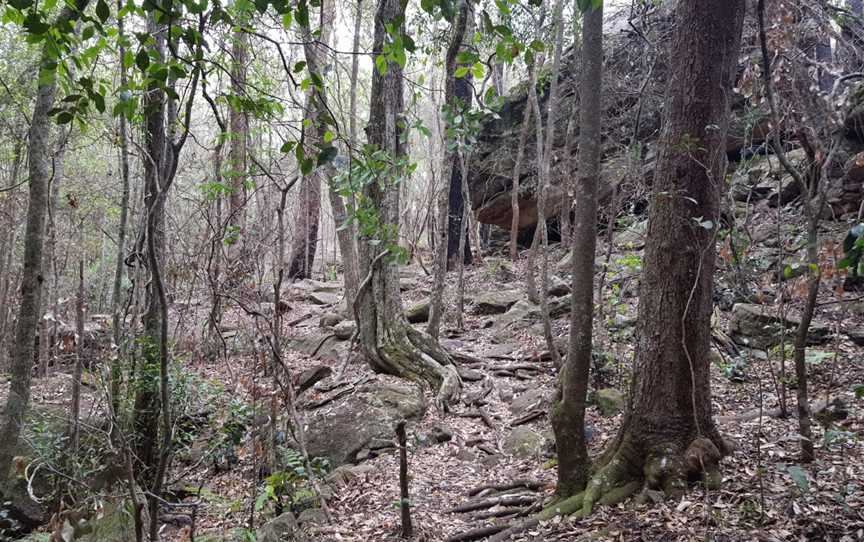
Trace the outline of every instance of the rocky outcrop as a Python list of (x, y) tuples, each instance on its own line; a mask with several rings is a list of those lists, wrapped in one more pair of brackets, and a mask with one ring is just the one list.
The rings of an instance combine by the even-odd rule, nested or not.
[[(792, 336), (800, 321), (796, 316), (791, 314), (784, 318), (777, 314), (776, 308), (755, 304), (739, 303), (734, 305), (729, 325), (730, 335), (735, 342), (743, 346), (764, 350), (768, 349), (780, 343), (781, 334), (785, 334), (787, 344), (792, 340)], [(821, 344), (827, 341), (831, 335), (830, 328), (823, 324), (815, 321), (810, 324), (808, 339), (808, 344)]]
[(421, 391), (416, 386), (405, 384), (370, 383), (359, 387), (351, 393), (307, 413), (307, 451), (311, 457), (327, 457), (332, 467), (361, 460), (377, 450), (392, 447), (395, 426), (399, 421), (421, 419), (426, 410), (426, 404)]

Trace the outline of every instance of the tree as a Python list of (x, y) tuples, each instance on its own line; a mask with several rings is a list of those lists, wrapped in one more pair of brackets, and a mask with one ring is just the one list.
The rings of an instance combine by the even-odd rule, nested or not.
[[(354, 224), (349, 219), (349, 212), (353, 214), (355, 206), (352, 195), (349, 201), (350, 211), (346, 207), (345, 203), (335, 186), (331, 182), (328, 193), (342, 259), (346, 302), (346, 308), (349, 315), (354, 314), (354, 304), (357, 293), (358, 283), (358, 273), (357, 250)], [(357, 0), (354, 24), (352, 65), (350, 78), (349, 133), (349, 147), (351, 153), (357, 144), (356, 123), (357, 105), (356, 101), (359, 64), (360, 33), (362, 20), (362, 0)], [(323, 92), (320, 99), (324, 99)]]
[[(243, 266), (241, 250), (236, 250), (242, 246), (241, 236), (245, 227), (246, 183), (248, 154), (247, 150), (249, 131), (248, 113), (242, 105), (246, 93), (249, 40), (247, 32), (243, 28), (239, 28), (232, 32), (231, 91), (233, 100), (229, 109), (229, 127), (228, 174), (230, 181), (229, 205), (227, 222), (229, 230), (229, 236), (232, 241), (229, 246), (227, 266), (231, 268), (237, 265)], [(243, 13), (237, 13), (240, 19), (247, 16)]]
[[(443, 182), (438, 195), (438, 221), (436, 231), (437, 236), (435, 252), (435, 261), (433, 285), (430, 302), (430, 314), (426, 332), (437, 339), (443, 312), (443, 296), (445, 288), (446, 273), (450, 264), (452, 254), (457, 254), (462, 221), (460, 215), (455, 236), (457, 248), (451, 251), (450, 234), (454, 220), (452, 214), (451, 203), (454, 199), (452, 185), (457, 184), (456, 190), (461, 194), (462, 175), (456, 149), (444, 152), (443, 163)], [(470, 84), (467, 90), (468, 104), (463, 101), (466, 97), (463, 87), (466, 86), (465, 77), (457, 78), (457, 56), (464, 46), (470, 6), (468, 0), (461, 0), (458, 5), (445, 58), (445, 103), (449, 107), (454, 107), (464, 111), (470, 106)], [(445, 149), (452, 147), (453, 142), (444, 144)], [(462, 213), (462, 205), (457, 212)], [(455, 199), (461, 202), (461, 196)], [(456, 115), (451, 113), (450, 118)]]
[(558, 482), (556, 491), (560, 497), (574, 495), (584, 488), (589, 476), (589, 460), (584, 434), (585, 406), (592, 353), (594, 270), (597, 230), (597, 190), (600, 171), (602, 106), (601, 99), (603, 52), (603, 7), (601, 2), (598, 7), (587, 9), (583, 15), (583, 34), (580, 100), (577, 195), (571, 250), (571, 309), (568, 358), (560, 374), (556, 400), (551, 412), (551, 420), (554, 431), (558, 461)]
[[(39, 63), (39, 82), (30, 125), (28, 150), (29, 196), (24, 244), (24, 256), (21, 287), (21, 297), (10, 365), (11, 380), (9, 393), (4, 410), (4, 420), (0, 429), (0, 489), (6, 486), (11, 463), (30, 398), (30, 387), (35, 337), (38, 321), (44, 277), (42, 273), (45, 220), (48, 204), (48, 184), (51, 177), (51, 111), (54, 105), (57, 89), (56, 63), (58, 52), (68, 53), (71, 47), (71, 33), (63, 31), (46, 38)], [(64, 29), (75, 23), (88, 4), (90, 0), (78, 0), (73, 4), (65, 5), (52, 26)]]
[(639, 304), (632, 394), (627, 412), (617, 436), (601, 458), (582, 500), (583, 513), (589, 513), (598, 499), (613, 499), (634, 490), (642, 477), (647, 488), (659, 488), (672, 495), (684, 491), (689, 476), (705, 475), (708, 483), (719, 484), (718, 461), (728, 450), (712, 419), (709, 374), (709, 352), (716, 236), (719, 225), (719, 203), (725, 175), (725, 140), (729, 110), (728, 100), (737, 64), (745, 1), (741, 0), (702, 0), (677, 3), (677, 18), (669, 55), (672, 61), (666, 99), (664, 126), (650, 204), (649, 220)]
[(363, 352), (373, 370), (430, 383), (438, 390), (437, 403), (443, 407), (459, 395), (461, 383), (451, 358), (431, 336), (410, 326), (404, 316), (399, 287), (399, 274), (397, 268), (400, 194), (398, 182), (406, 177), (410, 168), (405, 155), (403, 136), (407, 125), (403, 116), (403, 70), (398, 60), (405, 52), (395, 47), (405, 45), (404, 28), (405, 4), (400, 0), (379, 0), (376, 10), (373, 45), (375, 69), (372, 78), (369, 122), (366, 128), (369, 146), (360, 166), (373, 177), (363, 187), (358, 204), (358, 214), (371, 217), (369, 222), (360, 224), (359, 258), (363, 280), (358, 289), (357, 311), (360, 316), (357, 323)]

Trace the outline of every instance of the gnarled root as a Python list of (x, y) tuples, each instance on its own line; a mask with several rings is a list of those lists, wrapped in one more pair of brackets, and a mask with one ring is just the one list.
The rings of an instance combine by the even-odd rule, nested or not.
[(595, 505), (616, 505), (643, 489), (662, 490), (667, 496), (678, 496), (686, 490), (688, 481), (701, 478), (708, 488), (716, 488), (720, 481), (719, 460), (727, 449), (723, 441), (723, 451), (708, 437), (696, 437), (683, 451), (681, 446), (673, 443), (653, 446), (651, 451), (646, 455), (626, 437), (616, 440), (617, 448), (593, 475), (584, 491), (553, 503), (534, 516), (514, 525), (490, 538), (490, 542), (503, 542), (515, 535), (535, 526), (541, 521), (548, 520), (560, 515), (565, 516), (586, 517), (590, 515)]

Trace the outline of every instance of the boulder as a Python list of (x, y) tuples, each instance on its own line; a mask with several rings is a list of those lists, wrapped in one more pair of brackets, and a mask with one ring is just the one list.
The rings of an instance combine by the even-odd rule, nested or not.
[(430, 308), (430, 303), (428, 299), (414, 304), (407, 309), (405, 314), (408, 322), (414, 324), (427, 322), (429, 318)]
[[(729, 325), (730, 336), (736, 343), (747, 347), (766, 350), (780, 343), (780, 334), (784, 333), (791, 338), (801, 319), (795, 315), (790, 314), (784, 319), (777, 314), (776, 308), (762, 305), (743, 303), (736, 303), (733, 307)], [(829, 327), (821, 323), (815, 321), (810, 324), (808, 336), (808, 344), (822, 344), (830, 338), (831, 332)]]
[(547, 291), (548, 295), (554, 297), (560, 297), (569, 294), (571, 290), (570, 284), (559, 277), (552, 275), (549, 280), (549, 285)]
[(324, 359), (328, 359), (337, 360), (342, 358), (348, 346), (343, 340), (339, 340), (334, 333), (318, 332), (288, 341), (287, 346), (289, 349), (297, 351), (309, 357), (318, 357)]
[[(87, 522), (79, 531), (85, 534), (75, 539), (80, 542), (124, 542), (135, 539), (135, 527), (133, 518), (127, 510), (125, 503), (110, 503), (105, 505), (98, 517)], [(148, 523), (145, 519), (145, 530)]]
[(520, 290), (506, 290), (498, 291), (490, 290), (473, 297), (474, 305), (473, 314), (484, 315), (491, 315), (504, 313), (524, 297)]
[(371, 383), (363, 386), (346, 396), (307, 413), (307, 449), (310, 457), (327, 457), (332, 467), (355, 461), (358, 453), (365, 449), (373, 449), (375, 441), (392, 441), (396, 424), (404, 420), (416, 420), (422, 418), (426, 410), (426, 404), (421, 390), (416, 385)]
[(255, 534), (255, 538), (257, 542), (281, 542), (298, 541), (302, 539), (298, 536), (301, 532), (297, 521), (292, 512), (289, 511), (269, 521), (257, 530)]
[(324, 365), (319, 366), (308, 369), (302, 372), (297, 376), (296, 393), (298, 396), (313, 386), (318, 382), (327, 378), (332, 375), (332, 369)]
[(545, 390), (538, 388), (532, 388), (517, 396), (513, 399), (509, 407), (510, 413), (516, 417), (520, 417), (528, 413), (533, 410), (544, 410), (549, 406), (549, 399), (548, 394)]
[(523, 425), (515, 428), (505, 437), (502, 443), (501, 448), (504, 453), (521, 458), (532, 458), (540, 456), (546, 447), (548, 441), (547, 436), (540, 432), (534, 430), (528, 426)]
[(307, 300), (315, 305), (332, 306), (337, 305), (340, 301), (342, 297), (340, 294), (323, 291), (313, 291), (307, 296)]
[(345, 316), (337, 312), (330, 312), (322, 315), (319, 320), (319, 326), (323, 328), (330, 327), (334, 327), (338, 324), (345, 319)]
[(346, 340), (350, 339), (356, 329), (356, 325), (353, 320), (343, 320), (334, 326), (334, 333), (337, 339), (342, 340)]
[(594, 402), (603, 416), (608, 417), (614, 416), (623, 410), (625, 405), (625, 396), (618, 390), (614, 388), (605, 388), (596, 391), (594, 395)]

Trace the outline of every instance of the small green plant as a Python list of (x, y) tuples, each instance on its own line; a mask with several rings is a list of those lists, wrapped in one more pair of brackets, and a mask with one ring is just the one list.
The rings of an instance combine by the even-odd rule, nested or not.
[[(312, 502), (316, 497), (309, 483), (309, 474), (302, 454), (294, 449), (288, 448), (282, 452), (281, 460), (284, 466), (283, 470), (273, 473), (265, 479), (264, 487), (255, 502), (255, 511), (261, 511), (268, 503), (272, 503), (276, 515), (281, 514), (286, 506), (295, 511), (306, 503)], [(324, 476), (329, 470), (329, 461), (325, 458), (313, 458), (311, 462), (311, 468), (316, 476)]]

